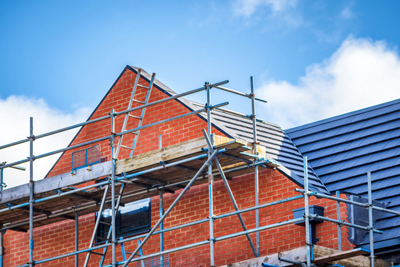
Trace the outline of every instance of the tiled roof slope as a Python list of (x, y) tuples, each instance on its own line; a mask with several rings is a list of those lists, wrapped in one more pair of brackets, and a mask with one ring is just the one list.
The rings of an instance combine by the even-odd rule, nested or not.
[[(327, 119), (286, 130), (286, 132), (302, 154), (307, 156), (310, 164), (330, 192), (338, 190), (362, 196), (367, 198), (367, 171), (372, 173), (372, 192), (373, 199), (383, 202), (390, 202), (389, 208), (400, 212), (400, 99)], [(395, 238), (400, 238), (400, 218), (386, 213), (377, 222), (373, 227), (383, 230), (383, 235), (375, 234), (374, 239), (376, 243), (385, 241), (388, 245), (388, 240)], [(369, 243), (367, 235), (360, 244)]]
[[(257, 124), (257, 141), (263, 146), (267, 148), (267, 154), (281, 165), (278, 170), (301, 187), (305, 186), (304, 185), (303, 158), (302, 156), (282, 129), (277, 125), (270, 123), (259, 121)], [(249, 142), (253, 142), (253, 130), (252, 121), (247, 117), (239, 114), (235, 112), (231, 112), (227, 110), (218, 109), (212, 111), (212, 117), (214, 125), (220, 125), (224, 127), (232, 138), (238, 139)], [(326, 188), (315, 174), (311, 168), (309, 168), (308, 173), (310, 184), (309, 183), (310, 190), (321, 192), (328, 193)]]

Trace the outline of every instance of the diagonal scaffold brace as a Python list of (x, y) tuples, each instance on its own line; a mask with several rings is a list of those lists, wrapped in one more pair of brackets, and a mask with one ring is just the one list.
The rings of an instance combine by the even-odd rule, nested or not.
[(217, 154), (219, 150), (215, 150), (207, 160), (193, 177), (190, 181), (175, 200), (164, 214), (154, 226), (141, 243), (140, 243), (136, 249), (130, 256), (123, 264), (123, 267), (126, 267), (136, 255), (138, 252), (144, 245), (153, 234), (159, 226), (161, 224), (171, 211), (176, 205), (183, 196), (192, 185), (197, 178), (202, 174), (204, 169), (207, 167)]
[[(239, 209), (236, 201), (229, 185), (226, 177), (218, 160), (217, 157), (214, 157), (214, 161), (217, 167), (228, 193), (233, 205), (235, 209), (235, 211), (239, 211)], [(247, 239), (255, 257), (259, 257), (253, 243), (249, 235), (250, 234), (246, 234)], [(211, 141), (208, 136), (205, 130), (203, 128), (203, 133), (207, 142), (210, 151), (215, 152), (211, 143)], [(247, 228), (244, 222), (242, 215), (239, 212), (237, 215), (244, 231), (247, 231)]]

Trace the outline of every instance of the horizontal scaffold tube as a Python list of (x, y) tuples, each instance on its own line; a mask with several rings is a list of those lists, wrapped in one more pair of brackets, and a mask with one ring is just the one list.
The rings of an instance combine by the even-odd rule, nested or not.
[[(202, 241), (184, 246), (156, 253), (131, 259), (130, 262), (134, 262), (154, 257), (159, 256), (166, 254), (177, 252), (183, 250), (192, 248), (204, 245), (209, 244), (210, 241), (208, 240), (204, 240), (206, 241)], [(126, 263), (126, 261), (122, 261), (124, 262), (118, 262), (117, 265), (122, 265)], [(112, 267), (112, 265), (104, 265), (101, 267)]]
[[(52, 261), (71, 256), (77, 255), (83, 253), (85, 253), (102, 248), (107, 247), (113, 245), (110, 243), (107, 244), (99, 245), (98, 246), (78, 251), (65, 254), (42, 260), (36, 261), (33, 263), (36, 265)], [(29, 265), (30, 264), (26, 264), (24, 265), (20, 265), (20, 267), (28, 267)]]
[[(332, 222), (341, 225), (343, 225), (359, 229), (367, 231), (371, 230), (370, 229), (369, 227), (366, 227), (354, 224), (349, 223), (342, 220), (337, 220), (322, 216), (320, 216), (316, 214), (310, 214), (309, 218), (321, 219), (322, 220)], [(373, 232), (377, 233), (382, 234), (383, 232), (379, 230), (373, 229)]]
[[(207, 108), (203, 108), (203, 109), (198, 110), (178, 116), (171, 118), (170, 118), (150, 124), (139, 127), (129, 130), (124, 131), (114, 135), (116, 136), (120, 136), (137, 131), (139, 131), (143, 129), (158, 125), (163, 123), (182, 118), (192, 115), (195, 115), (202, 112), (206, 112), (207, 110)], [(229, 102), (222, 102), (224, 103), (217, 104), (210, 107), (211, 109), (216, 108), (223, 106), (225, 106), (229, 104)]]
[(276, 205), (303, 198), (303, 196), (299, 195), (301, 196), (297, 196), (272, 202), (256, 206), (240, 210), (233, 212), (228, 213), (220, 215), (214, 217), (214, 219), (220, 219), (238, 214), (238, 213), (242, 213), (251, 211), (259, 209)]
[[(109, 181), (105, 181), (103, 182), (98, 183), (91, 185), (90, 185), (80, 188), (76, 188), (73, 190), (57, 194), (46, 197), (39, 199), (34, 200), (34, 203), (38, 203), (56, 198), (67, 195), (77, 193), (75, 192), (83, 191), (87, 189), (89, 189), (93, 187), (97, 187), (111, 183)], [(23, 203), (11, 206), (0, 210), (0, 213), (10, 210), (17, 209), (29, 205), (29, 202), (24, 202), (26, 203)]]
[[(309, 195), (312, 194), (317, 197), (322, 198), (324, 198), (341, 202), (349, 204), (351, 204), (363, 207), (369, 207), (369, 204), (367, 203), (362, 203), (346, 199), (344, 199), (323, 194), (315, 192), (309, 192)], [(394, 214), (399, 215), (400, 215), (400, 212), (384, 208), (372, 205), (372, 208), (376, 210)], [(305, 192), (305, 190), (299, 189), (295, 189), (295, 191), (303, 193)]]
[[(146, 104), (119, 112), (115, 113), (116, 116), (132, 112), (133, 111), (138, 110), (162, 103), (171, 100), (175, 99), (195, 93), (206, 90), (205, 86), (195, 89), (163, 99)], [(107, 119), (109, 119), (111, 115), (107, 115), (102, 117), (88, 121), (76, 124), (62, 128), (42, 134), (35, 136), (35, 139), (39, 139), (48, 136), (52, 135), (66, 131), (93, 123)], [(13, 146), (24, 143), (29, 142), (29, 138), (21, 140), (4, 145), (0, 146), (0, 150)], [(210, 85), (213, 87), (219, 86), (227, 83), (230, 81), (226, 80)]]
[[(252, 96), (253, 95), (246, 94), (239, 91), (238, 91), (228, 88), (221, 86), (216, 86), (214, 85), (215, 88), (232, 93), (238, 95), (248, 98), (251, 98)], [(267, 103), (267, 101), (256, 97), (254, 99), (261, 102), (266, 103)]]
[(296, 218), (298, 219), (293, 219), (277, 223), (269, 225), (258, 227), (260, 228), (257, 228), (245, 231), (238, 232), (236, 233), (215, 238), (215, 242), (216, 242), (244, 235), (260, 231), (273, 228), (278, 227), (289, 224), (295, 223), (304, 220), (303, 218)]
[[(114, 135), (116, 136), (120, 136), (137, 131), (147, 128), (151, 127), (167, 122), (174, 120), (183, 118), (188, 116), (195, 115), (202, 112), (206, 112), (208, 108), (204, 108), (199, 110), (198, 110), (178, 116), (150, 124), (139, 127), (132, 129), (116, 134)], [(113, 136), (111, 135), (89, 141), (84, 143), (69, 147), (57, 150), (36, 156), (34, 156), (34, 159), (44, 158), (45, 157), (53, 155), (59, 153), (74, 149), (91, 144), (109, 139)], [(26, 159), (15, 162), (0, 166), (0, 169), (2, 169), (27, 162), (31, 160), (29, 159), (30, 158)], [(217, 108), (223, 106), (225, 106), (229, 104), (229, 102), (225, 102), (215, 105), (214, 105), (210, 108)]]

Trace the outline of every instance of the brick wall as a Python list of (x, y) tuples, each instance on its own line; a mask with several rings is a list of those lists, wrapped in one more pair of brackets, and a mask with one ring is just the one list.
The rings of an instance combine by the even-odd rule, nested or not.
[[(191, 116), (141, 131), (135, 155), (158, 148), (158, 135), (162, 134), (164, 147), (202, 136), (201, 129), (206, 128), (206, 123), (197, 116)], [(33, 233), (35, 242), (34, 259), (38, 260), (74, 251), (74, 221), (68, 220), (62, 222), (35, 228)], [(165, 228), (208, 217), (208, 188), (206, 184), (191, 188), (170, 214), (165, 223)], [(289, 225), (261, 232), (261, 254), (265, 255), (305, 245), (304, 226)], [(136, 76), (131, 70), (126, 69), (91, 117), (92, 119), (107, 115), (113, 107), (117, 112), (127, 108), (133, 82)], [(275, 170), (264, 170), (260, 175), (260, 204), (298, 195), (294, 192), (295, 184)], [(253, 257), (245, 236), (235, 238), (215, 243), (215, 261), (217, 266), (242, 260)], [(5, 266), (15, 266), (28, 262), (28, 233), (8, 231), (5, 236), (4, 245), (6, 249), (4, 260)], [(208, 223), (163, 234), (165, 241), (165, 249), (170, 249), (208, 239)], [(203, 246), (171, 254), (171, 266), (209, 266), (209, 246)], [(230, 184), (240, 209), (254, 205), (254, 174), (247, 174), (233, 179)], [(293, 218), (292, 210), (303, 206), (303, 202), (300, 200), (260, 210), (260, 222), (261, 226)], [(174, 100), (147, 109), (143, 125), (189, 112), (184, 106)], [(71, 144), (74, 145), (110, 134), (110, 120), (85, 126)], [(234, 210), (222, 182), (217, 180), (214, 185), (214, 211), (216, 215)], [(317, 225), (317, 236), (320, 240), (318, 244), (333, 248), (337, 247), (336, 225), (327, 222)], [(88, 247), (94, 224), (94, 214), (79, 217), (79, 249)], [(214, 225), (215, 236), (230, 234), (242, 230), (237, 216), (216, 221)], [(71, 171), (71, 152), (66, 152), (57, 163), (48, 176), (52, 176)], [(310, 204), (325, 206), (325, 215), (336, 218), (336, 203), (332, 201), (311, 199)], [(159, 236), (153, 236), (144, 247), (144, 254), (147, 255), (159, 251)], [(41, 266), (74, 266), (74, 256), (47, 263)], [(152, 197), (152, 225), (158, 220), (159, 204), (158, 197)], [(255, 227), (255, 211), (243, 214), (248, 229)], [(109, 141), (100, 142), (102, 158), (110, 156)], [(154, 87), (150, 102), (169, 97)], [(164, 206), (166, 210), (174, 200), (179, 192), (173, 194), (166, 194)], [(343, 249), (350, 249), (351, 245), (347, 240), (345, 227), (343, 227)], [(145, 96), (145, 89), (139, 87), (136, 99), (143, 101)], [(126, 251), (133, 251), (137, 245), (136, 241), (126, 244)], [(92, 255), (90, 266), (97, 266), (100, 256)], [(128, 157), (130, 151), (122, 149), (119, 156), (120, 159)], [(137, 121), (130, 118), (127, 129), (136, 127)], [(123, 120), (123, 115), (117, 121), (116, 131), (120, 131)], [(129, 135), (123, 140), (132, 145), (133, 135)], [(118, 261), (122, 260), (120, 246), (117, 250)], [(86, 255), (81, 254), (79, 257), (81, 266)], [(223, 135), (214, 128), (213, 133)], [(105, 263), (110, 263), (109, 253)], [(250, 235), (255, 242), (255, 234)], [(147, 84), (142, 79), (140, 84)], [(345, 217), (344, 207), (342, 217)], [(134, 115), (140, 116), (139, 111)]]

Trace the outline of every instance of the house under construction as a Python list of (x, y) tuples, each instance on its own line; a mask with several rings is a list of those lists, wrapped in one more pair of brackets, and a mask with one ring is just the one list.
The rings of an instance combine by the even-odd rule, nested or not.
[[(0, 266), (242, 266), (394, 266), (400, 263), (400, 117), (400, 99), (390, 102), (283, 131), (279, 126), (263, 121), (256, 116), (255, 101), (266, 102), (255, 95), (252, 78), (248, 94), (225, 87), (228, 82), (206, 83), (197, 89), (177, 94), (141, 68), (127, 66), (90, 116), (88, 121), (46, 133), (35, 133), (32, 117), (28, 138), (8, 144), (1, 144), (0, 149), (10, 149), (24, 143), (30, 143), (30, 155), (21, 155), (21, 161), (1, 164), (0, 209), (1, 235)], [(80, 129), (68, 147), (38, 155), (33, 150), (34, 141), (72, 129)], [(212, 93), (217, 90), (241, 96), (253, 112), (248, 116), (225, 108), (229, 102), (212, 103)], [(2, 188), (10, 177), (4, 177), (3, 170), (29, 161), (30, 180), (25, 184), (8, 189)], [(34, 181), (33, 172), (36, 160), (61, 153), (60, 157), (44, 179)], [(198, 104), (183, 97), (202, 92), (205, 104)]]

